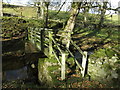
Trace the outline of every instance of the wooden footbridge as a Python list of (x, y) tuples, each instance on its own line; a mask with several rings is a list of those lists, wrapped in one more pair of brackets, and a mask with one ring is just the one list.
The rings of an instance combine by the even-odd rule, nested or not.
[[(82, 56), (82, 64), (79, 63), (77, 59), (76, 59), (74, 55), (69, 49), (64, 46), (65, 45), (60, 44), (60, 41), (57, 41), (60, 39), (56, 38), (56, 36), (53, 31), (53, 29), (41, 28), (29, 28), (28, 30), (27, 39), (38, 48), (38, 50), (42, 51), (48, 58), (50, 58), (54, 56), (58, 62), (58, 63), (61, 67), (61, 79), (64, 80), (65, 78), (65, 63), (68, 56), (69, 55), (74, 58), (74, 60), (79, 68), (80, 68), (82, 76), (84, 77), (85, 76), (85, 72), (87, 59), (87, 52), (85, 51), (83, 52), (71, 39), (70, 44), (75, 47), (72, 48), (76, 48)], [(63, 36), (57, 35), (58, 37), (62, 37)]]

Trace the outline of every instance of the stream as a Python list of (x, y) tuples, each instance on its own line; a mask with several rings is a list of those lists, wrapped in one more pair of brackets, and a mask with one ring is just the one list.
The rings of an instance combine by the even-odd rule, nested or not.
[[(30, 43), (29, 42), (24, 44), (24, 41), (23, 44), (21, 44), (21, 47), (19, 43), (21, 43), (20, 41), (16, 41), (13, 47), (10, 42), (10, 44), (6, 44), (4, 45), (5, 47), (3, 48), (8, 48), (9, 45), (10, 49), (11, 47), (12, 46), (12, 49), (9, 50), (5, 49), (6, 51), (4, 52), (12, 52), (12, 54), (4, 55), (3, 54), (2, 61), (2, 80), (3, 84), (5, 82), (10, 82), (15, 81), (22, 80), (23, 83), (36, 83), (34, 84), (38, 83), (38, 62), (39, 58), (46, 58), (46, 56), (42, 53), (44, 52), (41, 52), (37, 51), (35, 47)], [(81, 63), (82, 57), (78, 51), (76, 51), (75, 50), (74, 55), (77, 60), (79, 60), (80, 65)], [(88, 51), (88, 55), (92, 54), (93, 53), (92, 51)], [(16, 53), (17, 50), (22, 50), (22, 52), (20, 52)], [(16, 48), (17, 48), (16, 51), (11, 51)], [(19, 48), (22, 47), (25, 46), (25, 49), (23, 48)], [(25, 50), (25, 52), (23, 51)]]
[[(3, 73), (2, 78), (3, 76), (3, 82), (6, 81), (10, 81), (19, 80), (23, 79), (21, 80), (26, 79), (30, 79), (31, 81), (31, 79), (36, 77), (37, 76), (37, 65), (36, 67), (38, 58), (37, 56), (35, 61), (35, 59), (32, 59), (32, 61), (28, 58), (31, 58), (35, 55), (32, 56), (31, 54), (31, 57), (27, 58), (27, 62), (25, 58), (26, 56), (23, 58), (23, 56), (21, 61), (21, 58), (17, 58), (16, 60), (16, 58), (12, 58), (12, 60), (6, 59), (5, 62), (3, 58), (3, 64), (2, 62), (3, 68)], [(34, 74), (35, 72), (36, 74)]]
[[(34, 71), (35, 68), (34, 67), (36, 63), (36, 71), (37, 69), (37, 62), (39, 58), (40, 57), (35, 57), (39, 54), (35, 53), (37, 54), (32, 54), (27, 57), (27, 55), (22, 57), (23, 58), (15, 58), (14, 56), (14, 58), (10, 57), (10, 59), (12, 58), (12, 60), (10, 60), (7, 58), (5, 61), (3, 57), (3, 81), (9, 81), (23, 79), (28, 79), (34, 77), (38, 77), (36, 76), (37, 74), (37, 72), (33, 72), (36, 73), (35, 76), (32, 71)], [(79, 52), (75, 52), (75, 57), (77, 60), (81, 60), (79, 61), (80, 65), (82, 63), (81, 58), (81, 54), (80, 56)], [(94, 52), (89, 51), (91, 52), (88, 52), (88, 55), (92, 54)], [(25, 58), (26, 57), (28, 58)], [(35, 59), (32, 59), (33, 58)]]

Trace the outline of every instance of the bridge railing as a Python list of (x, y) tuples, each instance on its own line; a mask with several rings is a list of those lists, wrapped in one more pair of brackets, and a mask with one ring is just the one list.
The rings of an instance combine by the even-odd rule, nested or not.
[[(70, 41), (73, 46), (81, 53), (83, 57), (82, 62), (82, 66), (78, 61), (73, 54), (68, 48), (64, 47), (64, 51), (62, 48), (61, 50), (61, 45), (58, 43), (54, 37), (53, 31), (52, 29), (40, 28), (29, 28), (28, 33), (28, 38), (35, 46), (36, 44), (36, 47), (40, 50), (42, 50), (45, 54), (44, 49), (45, 48), (47, 47), (48, 49), (48, 54), (46, 54), (49, 58), (54, 55), (56, 59), (58, 62), (58, 63), (61, 67), (61, 79), (64, 80), (65, 78), (65, 63), (68, 55), (71, 55), (74, 59), (75, 62), (80, 69), (81, 71), (82, 76), (84, 77), (85, 73), (87, 58), (87, 52), (83, 52), (72, 40)], [(56, 50), (60, 52), (58, 57)]]
[[(66, 58), (69, 53), (72, 57), (73, 57), (75, 62), (81, 71), (82, 76), (84, 77), (85, 75), (86, 66), (87, 58), (87, 52), (85, 51), (83, 52), (71, 39), (70, 41), (73, 46), (80, 52), (78, 53), (81, 53), (83, 57), (82, 58), (82, 67), (80, 64), (73, 54), (69, 49), (69, 48), (64, 47), (65, 49), (66, 50), (62, 50), (60, 47), (60, 43), (59, 45), (53, 37), (52, 38), (53, 34), (50, 30), (49, 34), (49, 38), (50, 42), (49, 41), (50, 45), (49, 46), (50, 56), (53, 55), (52, 52), (53, 52), (55, 56), (61, 66), (61, 77), (63, 81), (65, 78), (65, 62), (67, 58)], [(53, 48), (53, 45), (57, 45), (56, 46), (60, 53), (62, 58), (61, 59), (61, 63), (55, 52)], [(63, 37), (62, 35), (61, 37)]]

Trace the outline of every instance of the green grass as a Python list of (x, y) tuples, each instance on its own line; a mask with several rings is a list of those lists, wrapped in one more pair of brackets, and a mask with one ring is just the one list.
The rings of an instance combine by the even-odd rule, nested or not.
[(114, 15), (111, 16), (113, 17), (108, 16), (108, 18), (109, 20), (118, 21), (118, 15), (114, 14)]
[(36, 10), (37, 12), (37, 9), (33, 7), (19, 7), (15, 8), (3, 8), (3, 13), (7, 13), (14, 14), (20, 16), (22, 15), (23, 16), (28, 18), (37, 17)]
[(105, 23), (119, 24), (120, 26), (120, 20), (119, 22), (120, 17), (119, 19), (120, 15), (114, 14), (113, 13), (112, 18), (110, 15), (106, 16), (106, 19), (109, 21)]

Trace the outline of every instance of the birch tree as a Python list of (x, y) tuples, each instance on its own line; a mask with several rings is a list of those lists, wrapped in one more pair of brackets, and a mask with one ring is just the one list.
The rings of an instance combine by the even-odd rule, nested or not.
[(2, 10), (2, 0), (0, 0), (0, 17), (4, 16), (3, 15)]
[(81, 4), (82, 6), (82, 2), (74, 2), (73, 1), (72, 6), (70, 17), (67, 22), (67, 24), (64, 29), (64, 32), (62, 34), (63, 38), (62, 39), (62, 44), (66, 45), (66, 48), (69, 48), (70, 45), (71, 35), (75, 25), (75, 21), (77, 16), (78, 16), (80, 9)]
[(107, 6), (108, 2), (103, 2), (101, 6), (100, 4), (100, 9), (101, 13), (100, 16), (100, 20), (98, 28), (98, 33), (101, 29), (101, 27), (104, 22), (105, 18), (105, 14), (107, 9)]

